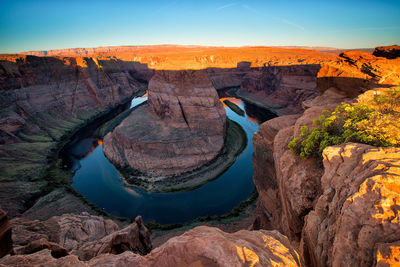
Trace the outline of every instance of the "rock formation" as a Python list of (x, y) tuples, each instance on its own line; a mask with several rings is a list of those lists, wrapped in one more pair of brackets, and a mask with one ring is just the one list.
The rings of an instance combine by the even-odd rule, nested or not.
[(0, 258), (12, 252), (13, 248), (13, 242), (11, 236), (12, 236), (12, 232), (11, 227), (6, 214), (1, 208), (0, 211)]
[(398, 45), (394, 45), (392, 46), (376, 47), (373, 53), (374, 56), (379, 57), (384, 57), (388, 59), (395, 59), (399, 57), (400, 57), (400, 46)]
[(400, 85), (400, 59), (390, 60), (377, 57), (365, 52), (353, 51), (347, 51), (339, 55), (336, 60), (328, 61), (321, 65), (321, 69), (318, 73), (318, 89), (321, 93), (333, 87), (345, 94), (347, 96), (353, 98), (364, 92), (375, 88), (388, 87), (395, 85)]
[(231, 234), (225, 233), (216, 228), (201, 226), (188, 231), (182, 235), (171, 239), (161, 246), (145, 256), (140, 256), (131, 252), (125, 252), (119, 255), (103, 254), (97, 256), (89, 261), (83, 262), (73, 255), (68, 256), (56, 259), (52, 256), (49, 250), (43, 250), (33, 254), (25, 255), (7, 256), (0, 260), (0, 266), (8, 265), (29, 266), (36, 266), (40, 265), (53, 266), (158, 266), (232, 266), (303, 266), (302, 262), (298, 254), (287, 238), (275, 231), (250, 231), (244, 230)]
[[(331, 110), (341, 102), (349, 100), (344, 92), (332, 87), (322, 95), (311, 101), (304, 103), (306, 109), (301, 117), (283, 116), (264, 123), (254, 137), (254, 165), (255, 169), (254, 182), (260, 194), (257, 209), (258, 217), (252, 228), (278, 229), (299, 245), (306, 264), (310, 266), (338, 266), (342, 265), (359, 266), (370, 266), (378, 262), (395, 261), (396, 246), (391, 245), (399, 240), (400, 232), (399, 224), (400, 214), (397, 209), (399, 194), (399, 162), (400, 148), (378, 148), (360, 144), (344, 144), (340, 146), (325, 148), (324, 153), (323, 169), (314, 158), (305, 160), (291, 153), (287, 147), (289, 141), (300, 134), (300, 126), (305, 125), (312, 127), (312, 120), (318, 117), (324, 109)], [(355, 103), (370, 103), (375, 91), (380, 91), (376, 89), (358, 96)]]
[(301, 103), (307, 99), (311, 99), (319, 95), (317, 88), (317, 76), (320, 66), (318, 65), (293, 65), (291, 66), (270, 66), (262, 68), (255, 68), (248, 72), (241, 83), (239, 96), (244, 97), (252, 102), (261, 103), (269, 108), (279, 115), (294, 114), (302, 111)]
[(148, 253), (151, 249), (150, 233), (144, 225), (142, 221), (141, 217), (137, 217), (135, 222), (120, 230), (118, 225), (111, 221), (98, 216), (93, 216), (83, 212), (81, 215), (69, 214), (65, 214), (61, 216), (55, 216), (45, 221), (34, 220), (34, 221), (18, 218), (13, 219), (11, 223), (13, 230), (13, 238), (16, 254), (31, 254), (40, 250), (49, 249), (54, 257), (63, 257), (69, 254), (73, 254), (77, 256), (82, 260), (88, 260), (100, 254), (108, 253), (115, 254), (119, 254), (125, 251), (131, 251), (143, 255)]
[(322, 194), (317, 198), (313, 210), (305, 217), (305, 224), (302, 235), (302, 249), (304, 257), (311, 266), (338, 266), (342, 265), (355, 266), (372, 266), (374, 262), (374, 257), (377, 253), (377, 247), (400, 240), (400, 212), (398, 208), (400, 192), (400, 148), (378, 148), (362, 144), (348, 143), (340, 146), (326, 148), (323, 153), (324, 159), (324, 173), (321, 179), (321, 186)]
[(225, 112), (216, 92), (206, 75), (203, 71), (157, 71), (149, 83), (148, 105), (142, 106), (133, 111), (115, 130), (104, 138), (104, 153), (111, 161), (121, 166), (129, 166), (134, 169), (156, 176), (165, 176), (190, 171), (210, 161), (217, 156), (224, 143), (226, 120)]
[(142, 64), (135, 62), (124, 62), (117, 60), (100, 61), (95, 58), (59, 58), (28, 56), (1, 56), (0, 61), (0, 178), (2, 185), (0, 189), (0, 203), (10, 217), (14, 217), (26, 209), (27, 202), (38, 195), (56, 179), (49, 177), (41, 177), (52, 154), (56, 153), (57, 143), (65, 136), (71, 135), (76, 128), (82, 126), (89, 120), (114, 107), (129, 100), (133, 94), (147, 87), (143, 81), (152, 75), (152, 71)]

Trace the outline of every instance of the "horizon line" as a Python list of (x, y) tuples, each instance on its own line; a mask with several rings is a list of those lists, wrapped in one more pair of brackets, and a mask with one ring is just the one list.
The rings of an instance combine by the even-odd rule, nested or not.
[(373, 49), (379, 46), (371, 47), (363, 47), (345, 48), (341, 48), (326, 46), (322, 46), (314, 45), (316, 46), (302, 45), (238, 45), (240, 46), (232, 45), (207, 45), (185, 44), (171, 44), (165, 43), (167, 44), (154, 44), (132, 45), (111, 45), (88, 47), (75, 47), (61, 48), (38, 50), (32, 50), (16, 52), (0, 52), (0, 54), (21, 54), (33, 52), (45, 52), (65, 50), (84, 49), (108, 48), (129, 47), (138, 47), (136, 48), (145, 47), (167, 46), (190, 47), (203, 47), (226, 48), (230, 48), (259, 47), (268, 48), (266, 47), (285, 48), (296, 48), (311, 49), (311, 50), (316, 48), (321, 50), (325, 49), (330, 50), (345, 50), (368, 49)]

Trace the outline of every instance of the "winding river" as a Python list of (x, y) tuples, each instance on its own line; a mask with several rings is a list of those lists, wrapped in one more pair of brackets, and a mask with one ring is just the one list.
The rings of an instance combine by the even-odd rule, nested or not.
[[(196, 189), (184, 192), (168, 193), (150, 193), (140, 188), (126, 186), (123, 182), (119, 173), (103, 154), (102, 147), (102, 140), (98, 139), (92, 131), (77, 137), (69, 143), (67, 152), (72, 164), (71, 170), (74, 174), (72, 186), (87, 199), (114, 216), (128, 217), (134, 219), (137, 215), (141, 215), (145, 222), (154, 221), (161, 224), (185, 223), (200, 217), (227, 214), (241, 202), (249, 198), (254, 189), (252, 160), (253, 146), (252, 139), (254, 134), (258, 129), (260, 123), (273, 117), (254, 106), (239, 99), (229, 97), (228, 99), (236, 104), (245, 111), (245, 117), (240, 116), (224, 105), (228, 117), (240, 124), (247, 134), (248, 142), (247, 146), (231, 167), (218, 178)], [(147, 96), (134, 98), (131, 104), (132, 108), (147, 100)]]

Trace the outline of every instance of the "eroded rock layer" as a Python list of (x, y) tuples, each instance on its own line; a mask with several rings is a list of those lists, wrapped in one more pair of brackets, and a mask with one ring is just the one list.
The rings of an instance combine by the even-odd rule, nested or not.
[(302, 234), (302, 249), (306, 260), (314, 266), (372, 266), (378, 247), (400, 240), (400, 212), (398, 208), (400, 203), (400, 148), (378, 148), (362, 144), (348, 143), (340, 146), (326, 148), (323, 153), (324, 159), (324, 173), (321, 179), (322, 194), (317, 198), (313, 209), (305, 218), (305, 224)]
[(53, 157), (62, 138), (72, 134), (74, 130), (84, 125), (91, 119), (130, 99), (134, 93), (146, 88), (144, 81), (152, 75), (152, 71), (142, 64), (135, 62), (124, 62), (115, 59), (102, 61), (95, 58), (59, 58), (28, 56), (21, 56), (0, 62), (0, 204), (10, 217), (18, 215), (30, 205), (29, 201), (39, 195), (53, 183), (60, 183), (59, 178), (48, 175), (44, 175), (49, 159)]
[[(277, 118), (262, 124), (259, 131), (254, 137), (255, 154), (254, 159), (255, 172), (254, 179), (256, 187), (260, 194), (258, 205), (258, 217), (253, 226), (255, 228), (277, 229), (286, 235), (292, 241), (300, 245), (300, 250), (307, 265), (312, 266), (371, 266), (388, 262), (396, 262), (400, 232), (400, 213), (398, 209), (400, 192), (399, 148), (378, 148), (363, 144), (348, 143), (339, 146), (327, 147), (323, 152), (323, 168), (317, 160), (312, 158), (305, 160), (290, 152), (287, 146), (292, 139), (300, 135), (302, 124), (312, 128), (314, 118), (318, 118), (325, 109), (332, 110), (340, 103), (350, 101), (344, 92), (331, 87), (317, 98), (304, 104), (307, 109), (300, 117), (286, 116)], [(355, 104), (372, 103), (373, 96), (386, 90), (384, 87), (373, 91), (368, 91), (351, 101)]]
[(13, 219), (11, 223), (13, 230), (13, 238), (16, 254), (30, 254), (45, 249), (49, 249), (54, 257), (63, 257), (69, 254), (77, 255), (81, 260), (88, 260), (100, 254), (108, 253), (113, 254), (118, 254), (128, 250), (143, 255), (148, 253), (152, 248), (149, 232), (143, 223), (141, 217), (137, 217), (135, 222), (122, 229), (115, 223), (111, 220), (107, 220), (98, 216), (93, 216), (85, 213), (79, 215), (71, 214), (65, 214), (61, 216), (55, 216), (45, 221), (33, 220), (29, 220), (18, 218)]
[(118, 255), (106, 254), (101, 254), (94, 258), (88, 261), (83, 261), (74, 255), (70, 255), (63, 257), (57, 259), (51, 255), (51, 251), (47, 249), (42, 250), (33, 254), (25, 255), (6, 256), (0, 260), (0, 266), (78, 266), (158, 266), (162, 267), (189, 266), (281, 266), (303, 266), (302, 262), (299, 255), (290, 243), (288, 239), (276, 231), (250, 231), (244, 230), (231, 234), (223, 232), (216, 228), (201, 226), (188, 231), (182, 235), (172, 238), (163, 245), (155, 249), (146, 256), (141, 256), (128, 251)]
[(262, 103), (280, 115), (293, 114), (301, 112), (301, 103), (307, 99), (311, 99), (319, 95), (317, 87), (317, 75), (321, 65), (293, 65), (291, 66), (272, 66), (261, 68), (255, 68), (250, 70), (244, 77), (240, 87), (241, 94), (240, 95), (256, 102)]
[(156, 176), (163, 176), (181, 173), (192, 170), (210, 161), (217, 156), (224, 143), (226, 116), (222, 105), (219, 100), (217, 93), (204, 71), (188, 71), (157, 71), (149, 83), (149, 89), (148, 104), (138, 108), (111, 133), (107, 134), (104, 140), (104, 152), (111, 161), (121, 166), (129, 166), (134, 169)]

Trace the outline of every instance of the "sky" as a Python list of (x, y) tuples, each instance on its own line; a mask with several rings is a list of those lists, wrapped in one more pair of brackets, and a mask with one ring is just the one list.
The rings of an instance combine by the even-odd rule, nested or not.
[(183, 0), (159, 1), (151, 0), (131, 1), (115, 0), (109, 1), (67, 0), (0, 0), (0, 53), (9, 53), (26, 51), (84, 47), (167, 44), (223, 46), (317, 46), (343, 48), (370, 48), (383, 45), (400, 44), (400, 0), (389, 1), (383, 0), (346, 1), (338, 0), (301, 1), (283, 0), (243, 0), (239, 1), (221, 0), (199, 0), (195, 1)]

